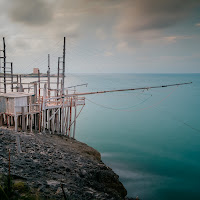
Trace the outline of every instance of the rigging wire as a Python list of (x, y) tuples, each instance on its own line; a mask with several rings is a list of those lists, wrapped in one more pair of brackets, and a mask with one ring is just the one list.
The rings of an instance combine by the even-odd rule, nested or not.
[[(120, 111), (132, 112), (146, 110), (151, 108), (155, 106), (155, 105), (159, 105), (160, 104), (164, 101), (176, 91), (174, 90), (178, 88), (178, 86), (174, 88), (173, 89), (168, 95), (167, 95), (159, 101), (156, 103), (152, 105), (139, 109), (134, 110), (124, 109), (118, 109), (110, 107), (100, 104), (94, 102), (86, 98), (86, 100), (90, 101), (92, 103), (104, 108), (113, 110)], [(151, 96), (147, 98), (138, 104), (133, 106), (134, 107), (143, 103), (150, 99), (152, 96), (151, 94)]]
[(168, 111), (166, 111), (162, 110), (155, 106), (154, 107), (154, 108), (161, 112), (163, 112), (167, 113), (175, 120), (183, 124), (193, 130), (200, 133), (200, 129), (196, 128), (185, 122), (178, 118), (176, 118), (178, 117)]

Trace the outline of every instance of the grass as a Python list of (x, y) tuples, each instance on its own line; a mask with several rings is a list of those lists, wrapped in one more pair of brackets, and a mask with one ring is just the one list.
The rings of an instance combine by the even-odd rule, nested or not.
[(16, 181), (12, 180), (12, 178), (7, 175), (8, 176), (2, 175), (0, 177), (0, 200), (41, 200), (40, 196), (39, 196), (38, 192), (32, 191), (25, 182), (17, 180)]

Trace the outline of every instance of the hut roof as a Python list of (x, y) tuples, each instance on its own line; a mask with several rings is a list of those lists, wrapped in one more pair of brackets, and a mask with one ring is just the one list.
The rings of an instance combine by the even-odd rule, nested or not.
[(19, 92), (8, 92), (10, 93), (6, 93), (0, 94), (1, 97), (7, 97), (14, 98), (25, 97), (29, 96), (33, 96), (35, 95), (31, 93)]

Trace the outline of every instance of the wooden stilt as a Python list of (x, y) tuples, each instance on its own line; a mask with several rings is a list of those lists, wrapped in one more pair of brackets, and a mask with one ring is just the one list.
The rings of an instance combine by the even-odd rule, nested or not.
[[(53, 117), (51, 121), (52, 123), (51, 122), (52, 127), (51, 125), (52, 131), (53, 135), (55, 132), (54, 126), (55, 127), (54, 125), (55, 121), (55, 115), (53, 115)], [(55, 110), (53, 108), (52, 110), (52, 114), (54, 114)]]
[(74, 111), (74, 127), (73, 134), (73, 138), (75, 138), (75, 134), (76, 124), (76, 114), (77, 110), (76, 105), (76, 98), (75, 96), (75, 100)]
[(72, 98), (69, 100), (71, 101), (70, 104), (70, 113), (69, 126), (69, 137), (71, 137), (71, 126), (72, 112)]
[(35, 122), (35, 132), (37, 132), (37, 114), (34, 114)]
[(68, 105), (67, 110), (66, 123), (66, 135), (70, 135), (68, 134), (69, 122), (69, 107)]
[(4, 115), (0, 114), (0, 126), (3, 126), (3, 116)]
[(46, 124), (46, 83), (44, 84), (43, 97), (43, 131), (45, 134)]
[(22, 109), (22, 131), (25, 131), (25, 118), (24, 111), (24, 107), (22, 107), (21, 111)]
[(15, 130), (17, 133), (18, 129), (18, 116), (15, 116)]
[(33, 129), (33, 114), (31, 114), (30, 117), (30, 132), (32, 133), (33, 132), (32, 127)]

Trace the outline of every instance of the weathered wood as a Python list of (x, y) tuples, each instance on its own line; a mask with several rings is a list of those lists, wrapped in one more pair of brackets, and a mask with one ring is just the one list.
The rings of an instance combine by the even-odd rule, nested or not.
[(51, 133), (50, 130), (50, 119), (49, 121), (50, 117), (50, 110), (48, 108), (47, 113), (47, 128), (49, 133)]
[[(8, 84), (11, 84), (11, 90), (13, 93), (15, 88), (17, 92), (23, 92), (27, 88), (28, 93), (33, 91), (36, 99), (33, 99), (30, 93), (29, 101), (21, 103), (21, 96), (20, 101), (15, 101), (15, 112), (13, 118), (13, 112), (0, 116), (0, 125), (3, 125), (3, 118), (7, 126), (11, 126), (15, 124), (15, 130), (17, 131), (19, 126), (23, 132), (29, 130), (32, 132), (34, 127), (35, 131), (42, 129), (44, 133), (46, 130), (50, 133), (55, 133), (67, 134), (68, 127), (72, 132), (72, 108), (74, 105), (74, 99), (67, 96), (68, 92), (65, 88), (65, 39), (64, 37), (63, 52), (63, 56), (61, 61), (61, 57), (58, 58), (58, 72), (57, 81), (54, 83), (58, 85), (51, 89), (51, 84), (54, 82), (50, 82), (50, 55), (48, 55), (47, 85), (44, 80), (44, 82), (41, 82), (40, 77), (40, 72), (38, 69), (38, 81), (27, 83), (22, 83), (22, 75), (17, 75), (13, 75), (13, 65), (11, 62), (11, 76), (7, 77), (12, 79)], [(42, 100), (40, 92), (41, 90), (40, 84), (45, 82), (43, 95), (44, 97)], [(23, 88), (23, 84), (28, 84), (28, 86)], [(16, 93), (11, 94), (15, 97)], [(69, 134), (71, 138), (71, 133), (69, 130)], [(15, 76), (17, 77), (15, 82)], [(4, 88), (6, 92), (6, 87), (4, 87)], [(75, 130), (73, 136), (73, 138), (75, 134)], [(2, 59), (6, 57), (5, 55)], [(3, 68), (6, 70), (6, 67)], [(34, 104), (31, 102), (34, 101)], [(21, 95), (21, 93), (17, 94)]]
[[(64, 97), (63, 99), (64, 95), (62, 92), (61, 101), (61, 106), (62, 104), (61, 110), (61, 123), (60, 121), (61, 125), (61, 133), (64, 134)], [(61, 80), (61, 88), (63, 92), (63, 81), (63, 80)]]
[(17, 89), (16, 87), (18, 93), (19, 89), (19, 76), (17, 74)]
[(35, 132), (37, 132), (37, 114), (34, 114), (35, 126)]
[(59, 84), (60, 70), (60, 57), (58, 57), (58, 67), (57, 80), (57, 98), (59, 94)]
[(11, 121), (10, 125), (13, 126), (13, 116), (11, 116)]
[(3, 36), (3, 51), (4, 65), (3, 67), (4, 71), (4, 93), (6, 93), (6, 48), (5, 39)]
[(64, 84), (65, 86), (64, 82), (65, 84), (64, 78), (65, 80), (65, 54), (66, 48), (65, 50), (66, 44), (66, 38), (64, 37), (63, 51), (63, 75), (62, 73), (63, 77), (63, 86), (62, 91), (63, 89), (63, 95), (64, 93)]
[(25, 117), (25, 130), (27, 133), (28, 120), (28, 113)]
[[(40, 104), (40, 70), (38, 70), (38, 89), (39, 93), (38, 96), (39, 96), (38, 100), (38, 104)], [(39, 133), (41, 130), (41, 106), (39, 106), (39, 126), (38, 124), (39, 128)]]
[(55, 118), (56, 122), (55, 127), (57, 133), (59, 134), (60, 133), (60, 129), (59, 126), (60, 128), (59, 114), (60, 109), (58, 108), (57, 107), (57, 112)]
[(3, 116), (4, 115), (0, 114), (0, 126), (3, 126)]
[(21, 108), (22, 112), (22, 131), (25, 131), (25, 120), (24, 107)]
[(76, 122), (76, 118), (77, 116), (76, 112), (77, 112), (76, 102), (76, 98), (75, 96), (75, 100), (74, 104), (75, 102), (74, 111), (74, 125), (73, 134), (73, 138), (75, 138)]
[(43, 131), (45, 134), (46, 124), (46, 98), (47, 86), (45, 82), (43, 92), (43, 103), (42, 107), (43, 111)]
[(22, 92), (24, 91), (22, 82), (22, 78), (20, 74), (20, 87), (19, 91)]
[(10, 128), (10, 117), (11, 116), (7, 115), (7, 127)]
[[(55, 121), (55, 115), (53, 115), (53, 117), (51, 121), (51, 126), (53, 135), (55, 132), (55, 125), (54, 127)], [(55, 111), (55, 109), (52, 109), (52, 115)]]
[(48, 69), (47, 73), (48, 79), (48, 96), (50, 99), (50, 88), (51, 90), (50, 83), (50, 54), (48, 54)]
[(35, 98), (37, 101), (37, 83), (35, 81), (34, 86), (34, 92)]
[(31, 114), (30, 117), (30, 130), (31, 134), (33, 131), (32, 127), (33, 129), (33, 114)]
[(11, 61), (11, 90), (13, 93), (13, 63)]
[(72, 113), (72, 97), (71, 99), (70, 102), (71, 100), (70, 107), (70, 113), (69, 126), (69, 134), (68, 134), (70, 138), (71, 136), (71, 127)]
[(15, 130), (17, 133), (18, 129), (18, 116), (15, 115), (15, 119), (14, 117), (15, 121)]

